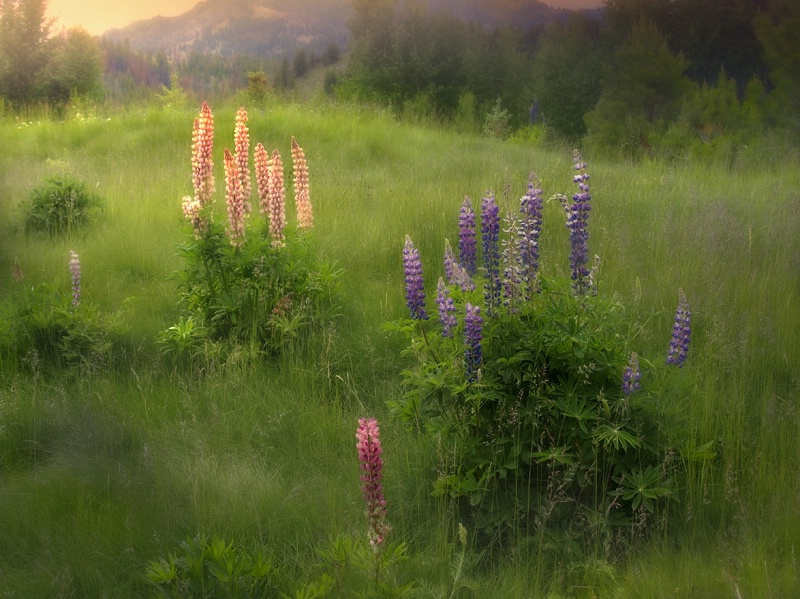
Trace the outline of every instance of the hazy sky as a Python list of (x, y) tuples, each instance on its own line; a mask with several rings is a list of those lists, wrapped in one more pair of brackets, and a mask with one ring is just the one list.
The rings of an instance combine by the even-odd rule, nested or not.
[[(57, 19), (56, 28), (81, 26), (91, 34), (98, 35), (111, 28), (120, 28), (138, 20), (148, 19), (158, 15), (173, 16), (183, 13), (193, 7), (200, 0), (48, 0), (49, 15)], [(541, 0), (545, 3), (557, 8), (594, 8), (602, 5), (602, 0)]]

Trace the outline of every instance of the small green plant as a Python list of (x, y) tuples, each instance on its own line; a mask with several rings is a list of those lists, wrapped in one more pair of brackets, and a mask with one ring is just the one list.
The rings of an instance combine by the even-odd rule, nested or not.
[(81, 182), (74, 179), (67, 175), (47, 176), (43, 184), (33, 190), (29, 200), (23, 205), (25, 230), (52, 234), (67, 233), (74, 229), (88, 224), (102, 206), (102, 201)]
[(511, 131), (510, 122), (510, 115), (507, 109), (503, 108), (501, 98), (498, 97), (495, 104), (490, 112), (486, 116), (483, 127), (483, 134), (489, 137), (501, 139), (507, 138)]
[(160, 596), (172, 598), (179, 597), (205, 599), (242, 598), (264, 599), (281, 597), (272, 579), (273, 567), (260, 551), (252, 554), (242, 548), (215, 536), (209, 538), (201, 533), (180, 543), (178, 554), (170, 553), (167, 557), (151, 562), (146, 571), (146, 577), (158, 591)]

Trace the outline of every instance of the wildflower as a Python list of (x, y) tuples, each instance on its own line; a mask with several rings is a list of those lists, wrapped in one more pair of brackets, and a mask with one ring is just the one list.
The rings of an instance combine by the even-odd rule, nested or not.
[(476, 285), (464, 267), (457, 263), (453, 263), (453, 275), (450, 283), (459, 286), (464, 293), (470, 292), (476, 290)]
[(406, 234), (403, 252), (403, 257), (406, 291), (407, 304), (410, 310), (412, 319), (419, 320), (427, 320), (428, 316), (425, 307), (425, 300), (424, 281), (422, 273), (422, 266), (418, 250), (414, 246), (410, 237)]
[(361, 488), (366, 510), (369, 526), (368, 534), (370, 545), (376, 554), (380, 550), (386, 536), (391, 529), (386, 519), (387, 509), (382, 484), (383, 470), (382, 449), (379, 435), (380, 431), (377, 422), (374, 418), (360, 418), (356, 434), (361, 474), (360, 479), (363, 484)]
[(257, 191), (259, 198), (259, 208), (261, 214), (267, 215), (269, 208), (269, 188), (268, 184), (269, 180), (269, 155), (262, 143), (257, 143), (254, 153), (254, 158), (256, 177)]
[(691, 314), (688, 302), (682, 289), (679, 289), (679, 302), (676, 311), (671, 340), (666, 363), (682, 367), (687, 355), (691, 338)]
[(449, 295), (449, 291), (443, 279), (440, 276), (437, 286), (437, 298), (436, 300), (438, 308), (439, 318), (442, 325), (441, 337), (452, 338), (454, 329), (457, 325), (455, 301)]
[(226, 200), (228, 212), (228, 221), (229, 225), (227, 230), (231, 245), (237, 247), (243, 243), (245, 232), (245, 220), (248, 210), (244, 207), (247, 203), (243, 195), (241, 185), (241, 181), (237, 162), (231, 152), (226, 148), (224, 154), (224, 161), (226, 185)]
[(249, 166), (249, 154), (250, 140), (247, 125), (248, 118), (247, 111), (242, 107), (237, 111), (235, 129), (235, 157), (238, 168), (242, 195), (245, 200), (245, 208), (249, 213), (250, 207), (249, 200), (251, 193), (251, 186)]
[(623, 394), (627, 396), (631, 395), (642, 388), (640, 382), (641, 376), (637, 353), (632, 352), (627, 365), (624, 370), (622, 385)]
[(577, 172), (573, 179), (579, 186), (579, 191), (572, 196), (573, 203), (564, 202), (567, 215), (567, 227), (570, 231), (570, 241), (571, 249), (569, 258), (572, 275), (572, 287), (576, 295), (584, 295), (589, 289), (590, 285), (589, 278), (590, 272), (587, 267), (588, 259), (588, 219), (591, 208), (590, 203), (591, 197), (587, 183), (589, 176), (586, 170), (586, 165), (576, 149), (573, 155), (575, 163), (574, 167)]
[(203, 217), (202, 203), (196, 197), (188, 196), (184, 196), (182, 203), (182, 210), (185, 218), (190, 221), (194, 232), (194, 236), (199, 239), (207, 229), (207, 223)]
[(309, 228), (313, 227), (313, 211), (309, 196), (309, 184), (307, 164), (304, 152), (293, 136), (291, 142), (291, 147), (294, 175), (293, 181), (294, 185), (297, 214), (298, 228)]
[(523, 278), (523, 270), (521, 262), (520, 241), (520, 223), (518, 217), (513, 214), (508, 214), (505, 220), (507, 225), (504, 229), (508, 237), (502, 241), (503, 253), (503, 275), (502, 286), (505, 304), (512, 312), (516, 310), (521, 293), (521, 285)]
[(215, 186), (213, 174), (213, 162), (212, 157), (214, 130), (214, 124), (213, 115), (207, 103), (203, 102), (199, 117), (194, 120), (193, 131), (192, 156), (193, 180), (195, 197), (203, 208), (207, 207), (215, 190)]
[(482, 198), (481, 211), (481, 233), (483, 248), (484, 267), (486, 272), (485, 295), (487, 310), (490, 314), (498, 306), (500, 297), (501, 283), (499, 274), (500, 256), (499, 236), (500, 226), (499, 208), (492, 193), (488, 192), (486, 196)]
[(468, 381), (473, 382), (477, 379), (478, 373), (482, 360), (482, 347), (481, 349), (483, 319), (480, 315), (480, 307), (467, 303), (465, 308), (466, 312), (464, 322), (465, 348), (465, 360), (466, 372)]
[(283, 164), (279, 151), (275, 149), (268, 164), (268, 203), (269, 229), (273, 247), (283, 247), (285, 238), (284, 231), (286, 225), (285, 204), (285, 193), (283, 169)]
[(540, 182), (532, 172), (529, 178), (527, 192), (520, 200), (519, 246), (522, 283), (526, 291), (525, 298), (529, 299), (538, 289), (539, 254), (539, 238), (541, 233), (543, 204), (542, 198), (543, 192), (540, 186)]
[(445, 277), (448, 283), (452, 283), (453, 275), (453, 267), (457, 262), (449, 240), (450, 239), (445, 239), (444, 261), (443, 259), (444, 267)]
[(459, 262), (466, 270), (469, 276), (474, 276), (477, 271), (477, 251), (475, 214), (473, 210), (470, 198), (465, 196), (460, 209), (459, 218)]
[(72, 250), (70, 250), (69, 268), (71, 275), (72, 295), (72, 299), (71, 303), (72, 307), (76, 307), (80, 304), (81, 296), (81, 266), (78, 254)]

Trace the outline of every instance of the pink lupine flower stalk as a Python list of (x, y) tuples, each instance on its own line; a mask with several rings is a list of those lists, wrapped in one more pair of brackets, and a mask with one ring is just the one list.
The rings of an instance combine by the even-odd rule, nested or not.
[(269, 211), (269, 155), (262, 143), (257, 143), (254, 153), (254, 158), (257, 188), (259, 199), (259, 207), (261, 215), (268, 215)]
[(78, 254), (72, 250), (70, 250), (69, 268), (71, 275), (71, 281), (72, 297), (71, 304), (73, 308), (79, 306), (81, 299), (81, 266)]
[(285, 237), (284, 230), (286, 225), (285, 204), (285, 190), (284, 183), (283, 164), (279, 151), (275, 149), (268, 164), (268, 205), (269, 229), (273, 247), (283, 247), (285, 244)]
[(195, 238), (200, 239), (207, 230), (207, 223), (203, 216), (203, 207), (198, 197), (184, 196), (182, 203), (182, 209), (185, 219), (189, 220), (192, 226)]
[(247, 213), (245, 206), (246, 202), (242, 191), (241, 180), (237, 163), (235, 158), (226, 147), (224, 154), (224, 161), (226, 185), (226, 200), (228, 212), (228, 227), (227, 232), (232, 246), (238, 247), (243, 243), (245, 234), (245, 220)]
[(247, 125), (248, 118), (246, 110), (242, 107), (237, 111), (235, 129), (235, 155), (236, 161), (239, 171), (239, 175), (241, 186), (241, 192), (245, 200), (245, 209), (249, 212), (250, 207), (249, 200), (251, 193), (251, 186), (249, 164), (249, 152), (250, 142), (249, 133)]
[(309, 194), (309, 183), (307, 163), (304, 152), (293, 136), (291, 142), (291, 147), (294, 175), (294, 186), (297, 215), (298, 228), (313, 228), (313, 212)]
[(360, 479), (363, 484), (361, 488), (369, 524), (368, 534), (370, 545), (375, 553), (379, 552), (390, 529), (389, 525), (386, 519), (387, 509), (382, 485), (383, 469), (382, 451), (377, 421), (373, 418), (360, 418), (356, 435), (361, 473)]
[(207, 103), (203, 102), (199, 117), (194, 120), (193, 133), (192, 156), (193, 181), (195, 193), (195, 198), (204, 209), (210, 204), (215, 188), (213, 173), (213, 162), (212, 157), (214, 130), (214, 122), (213, 115)]

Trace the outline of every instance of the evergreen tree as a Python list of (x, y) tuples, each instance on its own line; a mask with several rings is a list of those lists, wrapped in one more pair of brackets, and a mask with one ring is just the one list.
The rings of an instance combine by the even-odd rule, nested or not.
[(46, 0), (0, 0), (0, 94), (16, 104), (23, 104), (34, 100), (37, 77), (47, 63), (46, 43), (50, 32), (50, 23), (45, 17), (47, 4)]
[(682, 54), (675, 55), (671, 53), (665, 39), (652, 22), (640, 21), (635, 25), (629, 37), (617, 50), (611, 67), (607, 70), (603, 79), (603, 90), (595, 110), (586, 115), (586, 121), (589, 132), (589, 141), (598, 146), (627, 151), (636, 154), (649, 148), (652, 135), (662, 133), (679, 114), (682, 97), (691, 89), (691, 83), (684, 75), (688, 65)]

